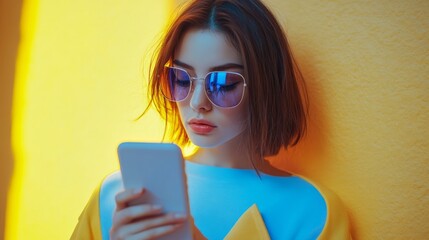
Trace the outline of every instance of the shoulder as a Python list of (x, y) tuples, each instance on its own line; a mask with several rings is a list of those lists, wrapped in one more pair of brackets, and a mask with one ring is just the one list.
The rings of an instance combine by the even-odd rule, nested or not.
[(112, 223), (112, 217), (116, 207), (115, 198), (116, 193), (122, 189), (122, 182), (120, 173), (118, 171), (105, 177), (95, 189), (80, 216), (77, 224), (70, 239), (109, 239), (109, 230)]
[(305, 181), (314, 188), (323, 200), (326, 210), (326, 217), (323, 229), (318, 238), (319, 239), (351, 239), (349, 221), (347, 213), (345, 207), (339, 197), (332, 191), (328, 188), (305, 177), (298, 176)]
[(103, 179), (100, 185), (100, 199), (104, 199), (104, 197), (107, 197), (112, 195), (116, 195), (116, 193), (122, 189), (122, 179), (120, 171), (115, 171)]
[(75, 228), (71, 239), (109, 239), (109, 231), (111, 224), (112, 217), (115, 207), (115, 195), (122, 187), (122, 180), (119, 171), (118, 171), (105, 177), (95, 189), (92, 194), (87, 204), (81, 214), (78, 223)]
[(349, 220), (345, 208), (340, 199), (334, 192), (324, 186), (298, 174), (293, 174), (288, 177), (266, 175), (262, 175), (263, 188), (265, 189), (267, 198), (265, 197), (260, 209), (268, 228), (271, 232), (272, 236), (282, 236), (289, 232), (284, 229), (288, 229), (300, 238), (337, 239), (350, 239)]
[(92, 194), (88, 202), (79, 217), (78, 222), (76, 226), (70, 239), (74, 240), (81, 239), (100, 239), (101, 233), (100, 229), (99, 212), (99, 195), (100, 185), (98, 185)]
[(261, 182), (263, 182), (263, 188), (264, 196), (258, 206), (260, 210), (271, 236), (278, 239), (289, 239), (293, 238), (304, 239), (314, 239), (321, 234), (325, 225), (327, 217), (327, 205), (322, 193), (310, 182), (300, 176), (294, 175), (287, 177), (272, 176), (262, 175)]
[(101, 230), (103, 239), (109, 239), (109, 232), (112, 225), (112, 221), (114, 212), (116, 207), (115, 197), (117, 193), (123, 189), (122, 180), (120, 171), (117, 171), (105, 177), (100, 186), (99, 200), (100, 218)]

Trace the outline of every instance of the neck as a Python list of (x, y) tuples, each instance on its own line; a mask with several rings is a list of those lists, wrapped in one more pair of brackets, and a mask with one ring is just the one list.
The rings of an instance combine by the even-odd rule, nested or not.
[(243, 141), (234, 141), (212, 148), (199, 148), (196, 153), (189, 157), (189, 160), (195, 162), (202, 164), (223, 167), (243, 169), (249, 169), (253, 168), (252, 164), (250, 160), (250, 152), (247, 148)]
[[(237, 144), (225, 144), (221, 146), (214, 148), (199, 148), (192, 156), (188, 157), (188, 160), (201, 164), (215, 166), (230, 168), (243, 169), (254, 169), (250, 159), (250, 155), (251, 151), (241, 142)], [(275, 167), (271, 165), (271, 163), (267, 160), (263, 159), (255, 162), (255, 167), (260, 171), (267, 174), (277, 176), (290, 176), (291, 174)]]

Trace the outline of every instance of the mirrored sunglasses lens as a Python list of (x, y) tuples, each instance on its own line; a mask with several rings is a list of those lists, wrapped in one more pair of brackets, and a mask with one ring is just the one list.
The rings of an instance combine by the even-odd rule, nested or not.
[(206, 91), (208, 96), (213, 103), (218, 106), (228, 108), (237, 106), (241, 101), (243, 97), (244, 93), (244, 78), (240, 74), (229, 72), (213, 72), (208, 75), (205, 82), (206, 86)]
[(171, 101), (180, 101), (185, 99), (188, 95), (191, 83), (189, 75), (183, 70), (169, 67), (165, 67), (161, 84), (162, 93), (163, 93), (165, 97)]

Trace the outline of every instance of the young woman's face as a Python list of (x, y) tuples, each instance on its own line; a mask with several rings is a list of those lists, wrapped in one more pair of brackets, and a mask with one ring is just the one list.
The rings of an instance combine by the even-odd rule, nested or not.
[(205, 77), (209, 72), (216, 71), (225, 71), (234, 72), (242, 74), (244, 70), (242, 60), (237, 50), (233, 47), (222, 33), (206, 30), (190, 30), (185, 34), (176, 51), (173, 66), (186, 70), (191, 77), (197, 77), (199, 80), (193, 81), (191, 91), (185, 100), (177, 103), (182, 123), (189, 137), (194, 144), (203, 148), (212, 148), (222, 146), (239, 140), (245, 128), (246, 122), (248, 119), (247, 95), (246, 90), (242, 101), (236, 107), (227, 109), (216, 106), (209, 100), (205, 92), (205, 88), (204, 81), (200, 80)]

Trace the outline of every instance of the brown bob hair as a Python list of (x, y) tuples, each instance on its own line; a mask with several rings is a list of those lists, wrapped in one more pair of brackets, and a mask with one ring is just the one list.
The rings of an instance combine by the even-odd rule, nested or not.
[(218, 32), (223, 33), (240, 54), (244, 65), (244, 76), (247, 82), (249, 117), (246, 128), (248, 149), (254, 150), (249, 156), (255, 156), (261, 161), (265, 156), (276, 155), (281, 148), (296, 145), (304, 135), (306, 128), (306, 112), (307, 94), (299, 71), (294, 61), (285, 35), (281, 27), (269, 9), (258, 0), (193, 0), (185, 6), (168, 29), (157, 49), (152, 60), (148, 94), (149, 100), (149, 106), (153, 104), (157, 110), (165, 120), (166, 128), (170, 129), (172, 140), (178, 144), (184, 146), (191, 143), (181, 123), (176, 103), (166, 100), (161, 92), (161, 76), (165, 65), (170, 63), (174, 58), (174, 54), (179, 42), (189, 29), (207, 29)]

